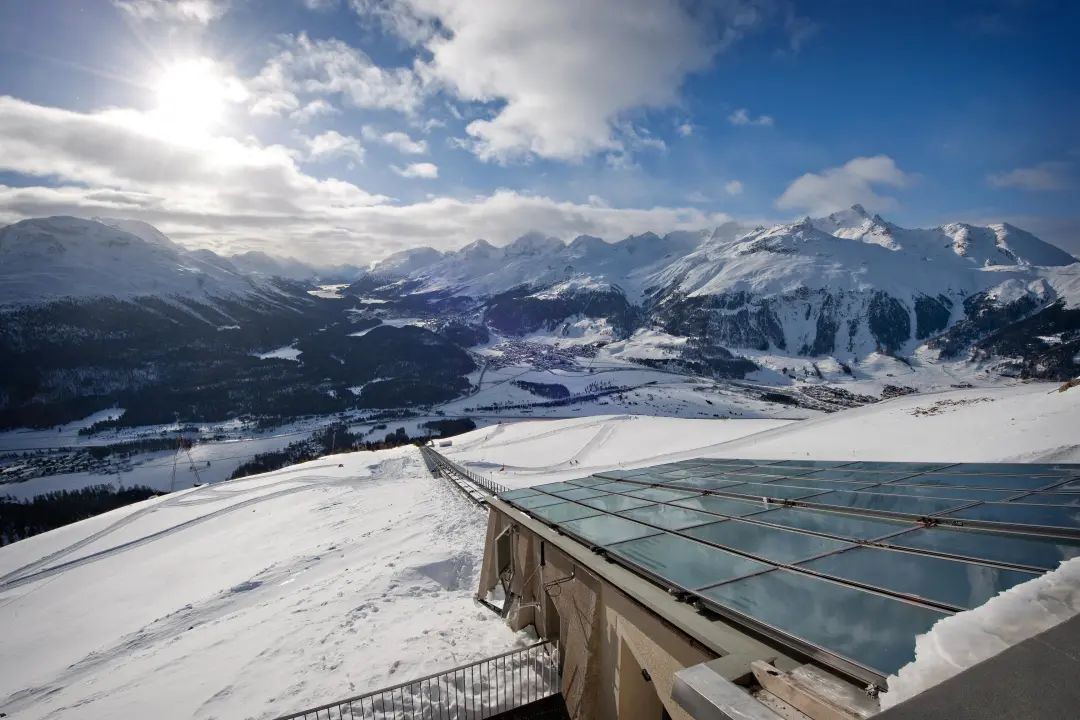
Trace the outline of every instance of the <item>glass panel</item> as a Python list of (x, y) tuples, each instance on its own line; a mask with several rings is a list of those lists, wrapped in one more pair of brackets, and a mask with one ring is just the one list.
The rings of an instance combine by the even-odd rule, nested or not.
[(633, 497), (645, 499), (658, 502), (668, 502), (698, 495), (699, 493), (677, 490), (661, 488), (645, 488), (647, 489), (633, 491), (625, 494)]
[(602, 485), (595, 485), (593, 488), (600, 491), (609, 492), (624, 492), (643, 489), (644, 485), (627, 482), (613, 482)]
[(685, 528), (717, 521), (717, 516), (709, 513), (677, 507), (670, 505), (658, 504), (620, 512), (621, 516), (647, 523), (671, 530), (681, 530)]
[(635, 476), (628, 479), (630, 481), (649, 484), (666, 484), (678, 482), (682, 482), (682, 479), (678, 478), (670, 477), (665, 474), (648, 473)]
[(950, 513), (951, 517), (995, 522), (1066, 528), (1080, 528), (1080, 508), (1074, 508), (1013, 503), (985, 503), (980, 505)]
[(723, 477), (709, 478), (700, 477), (690, 479), (674, 480), (666, 484), (671, 487), (694, 489), (719, 489), (744, 483), (742, 481), (731, 480)]
[(863, 546), (800, 564), (800, 566), (832, 576), (968, 609), (981, 605), (999, 592), (1036, 577), (1037, 573), (997, 568), (974, 563)]
[(575, 489), (553, 493), (559, 497), (568, 500), (580, 500), (588, 498), (596, 497), (608, 494), (595, 488), (590, 488), (580, 487)]
[(969, 463), (965, 464), (959, 464), (942, 471), (948, 473), (975, 474), (1013, 474), (1022, 475), (1045, 474), (1068, 474), (1074, 472), (1080, 472), (1080, 466), (1065, 464), (1008, 463)]
[(1060, 493), (1042, 492), (1022, 497), (1012, 501), (1012, 502), (1028, 504), (1041, 504), (1071, 506), (1080, 506), (1080, 493), (1058, 492)]
[(810, 510), (803, 508), (779, 508), (754, 516), (754, 520), (856, 540), (871, 540), (911, 527), (910, 523), (832, 512)]
[(534, 489), (551, 494), (561, 491), (565, 491), (577, 489), (580, 486), (564, 482), (557, 482), (534, 486)]
[(693, 477), (697, 474), (697, 470), (692, 468), (682, 468), (684, 469), (668, 470), (657, 474), (661, 477), (667, 479), (677, 479)]
[(809, 502), (840, 507), (855, 508), (923, 516), (930, 515), (961, 507), (966, 501), (914, 497), (910, 496), (877, 494), (862, 492), (837, 491), (813, 497)]
[(728, 520), (685, 530), (685, 533), (701, 540), (750, 554), (776, 563), (791, 563), (850, 546), (847, 542), (735, 520)]
[(698, 510), (736, 517), (743, 516), (762, 511), (768, 507), (763, 502), (747, 502), (733, 499), (714, 496), (703, 496), (676, 501), (672, 504)]
[(563, 522), (560, 527), (595, 545), (602, 546), (659, 533), (661, 531), (615, 515), (603, 514), (597, 516)]
[(861, 461), (844, 466), (844, 470), (865, 470), (881, 472), (893, 472), (910, 474), (933, 471), (948, 467), (951, 463), (887, 462)]
[(881, 487), (872, 482), (857, 483), (847, 482), (837, 482), (825, 480), (819, 480), (809, 479), (805, 477), (797, 478), (778, 478), (773, 481), (778, 484), (796, 487), (802, 487), (825, 490), (856, 490), (873, 487)]
[(596, 475), (567, 481), (576, 486), (591, 487), (605, 484), (609, 484), (613, 481), (607, 478)]
[(757, 465), (770, 462), (766, 461), (741, 459), (717, 458), (706, 458), (705, 461), (709, 466), (728, 467), (740, 467)]
[(804, 477), (808, 479), (818, 479), (842, 482), (864, 482), (885, 483), (893, 481), (898, 481), (911, 476), (914, 473), (877, 472), (862, 470), (851, 470), (845, 469), (826, 470), (818, 471)]
[(793, 477), (807, 474), (815, 470), (812, 468), (798, 468), (775, 466), (755, 467), (749, 467), (742, 469), (732, 470), (730, 474), (739, 476), (750, 475), (754, 475), (778, 477)]
[(663, 534), (613, 545), (605, 548), (610, 552), (626, 559), (646, 570), (683, 588), (697, 588), (768, 569), (772, 566), (675, 535)]
[(949, 615), (944, 612), (785, 570), (777, 570), (732, 582), (701, 592), (703, 597), (854, 662), (885, 676), (895, 673), (899, 668), (914, 659), (915, 636), (925, 632), (937, 621)]
[(888, 544), (902, 547), (927, 550), (941, 553), (1054, 570), (1063, 561), (1080, 555), (1080, 540), (1014, 534), (996, 533), (987, 531), (920, 528), (886, 540)]
[(505, 500), (512, 500), (541, 494), (540, 492), (531, 488), (523, 488), (519, 489), (509, 490), (499, 494), (498, 497)]
[(724, 492), (743, 494), (753, 497), (764, 497), (784, 499), (798, 499), (821, 493), (821, 489), (793, 487), (776, 483), (768, 484), (760, 483), (745, 483), (740, 485), (723, 488)]
[(1080, 491), (1080, 478), (1077, 478), (1060, 485), (1055, 486), (1053, 489), (1057, 491), (1068, 491), (1075, 492)]
[(958, 474), (935, 474), (924, 474), (905, 479), (903, 484), (982, 488), (991, 488), (1021, 490), (1032, 490), (1044, 487), (1054, 482), (1056, 478), (1045, 476), (1017, 476), (984, 474), (980, 475)]
[[(951, 499), (959, 499), (993, 501), (1003, 501), (1017, 494), (1017, 490), (995, 490), (976, 488), (928, 486), (924, 485), (903, 485), (891, 484), (873, 486), (867, 491), (877, 494), (890, 494)], [(919, 480), (918, 476), (912, 480)]]
[(518, 498), (511, 500), (512, 504), (522, 508), (528, 509), (537, 508), (566, 501), (562, 498), (545, 494), (538, 494), (533, 496)]
[(820, 468), (831, 468), (851, 464), (850, 460), (837, 461), (825, 460), (783, 460), (772, 467)]
[(599, 515), (602, 511), (572, 502), (565, 502), (533, 509), (532, 514), (551, 523), (562, 523), (566, 521)]
[(621, 495), (616, 495), (612, 494), (599, 497), (581, 500), (583, 504), (610, 512), (614, 512), (636, 508), (651, 504), (653, 501)]

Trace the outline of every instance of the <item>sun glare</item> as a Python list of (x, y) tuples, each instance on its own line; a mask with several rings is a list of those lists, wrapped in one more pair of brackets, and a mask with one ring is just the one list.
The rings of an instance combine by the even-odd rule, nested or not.
[(229, 102), (236, 100), (236, 91), (224, 77), (219, 67), (209, 59), (202, 58), (176, 62), (164, 68), (153, 85), (156, 94), (155, 123), (159, 131), (166, 136), (176, 139), (204, 136), (224, 121)]

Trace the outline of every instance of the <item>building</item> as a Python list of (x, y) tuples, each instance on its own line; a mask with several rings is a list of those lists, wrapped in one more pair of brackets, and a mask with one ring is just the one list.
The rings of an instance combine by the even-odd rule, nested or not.
[[(699, 459), (640, 469), (605, 472), (576, 480), (502, 492), (491, 500), (480, 598), (499, 607), (513, 628), (532, 627), (560, 648), (562, 692), (570, 718), (628, 720), (670, 718), (860, 718), (878, 714), (886, 677), (914, 658), (914, 639), (943, 617), (979, 606), (996, 593), (1035, 578), (1080, 553), (1080, 465), (1052, 465), (892, 463)], [(998, 657), (998, 673), (978, 675), (975, 667), (950, 681), (953, 697), (978, 697), (980, 683), (1018, 682), (1038, 669), (999, 666), (1023, 644)], [(932, 717), (942, 694), (927, 692), (880, 717)], [(1065, 683), (1051, 692), (1024, 695), (1028, 702), (1066, 704), (1075, 683)], [(1080, 621), (1059, 628), (1057, 638), (1080, 638)], [(998, 717), (1002, 705), (984, 708), (986, 715), (957, 714), (952, 717)]]

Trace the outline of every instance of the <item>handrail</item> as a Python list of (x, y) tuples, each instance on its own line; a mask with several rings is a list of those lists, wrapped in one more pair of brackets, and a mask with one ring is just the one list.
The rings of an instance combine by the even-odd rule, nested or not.
[(390, 718), (407, 717), (411, 719), (448, 717), (481, 720), (548, 697), (561, 691), (558, 648), (546, 640), (526, 647), (513, 650), (408, 681), (280, 717), (275, 720), (386, 720)]
[(448, 471), (468, 481), (489, 495), (497, 495), (509, 489), (507, 487), (487, 477), (474, 472), (450, 460), (432, 448), (424, 446), (419, 449), (426, 459), (441, 469)]

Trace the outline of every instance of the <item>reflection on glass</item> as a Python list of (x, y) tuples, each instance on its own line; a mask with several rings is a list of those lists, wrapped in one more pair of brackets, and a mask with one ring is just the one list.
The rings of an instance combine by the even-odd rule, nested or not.
[(878, 538), (913, 526), (907, 522), (800, 508), (780, 508), (754, 516), (753, 520), (856, 540), (869, 540)]
[(745, 483), (740, 485), (724, 488), (724, 492), (743, 494), (753, 497), (765, 497), (783, 499), (799, 499), (808, 497), (822, 492), (822, 490), (814, 488), (804, 488), (785, 485), (778, 483)]
[(719, 489), (743, 483), (743, 480), (736, 480), (728, 479), (732, 476), (716, 476), (714, 477), (702, 477), (683, 479), (670, 481), (667, 485), (671, 487), (694, 489)]
[(621, 512), (619, 514), (625, 517), (671, 530), (680, 530), (693, 526), (717, 521), (717, 516), (703, 512), (669, 505), (657, 504)]
[(807, 502), (840, 507), (855, 508), (922, 516), (934, 514), (961, 507), (968, 501), (961, 500), (949, 500), (897, 495), (874, 494), (867, 492), (836, 491), (814, 497)]
[(952, 517), (993, 522), (1066, 528), (1080, 528), (1080, 508), (1050, 506), (1015, 503), (985, 503), (980, 505), (950, 513)]
[(611, 479), (594, 475), (587, 477), (567, 481), (572, 484), (578, 486), (590, 487), (600, 485), (609, 484), (613, 482)]
[(844, 468), (840, 469), (830, 469), (817, 471), (804, 477), (808, 479), (816, 479), (845, 482), (885, 483), (909, 477), (913, 473), (897, 472), (880, 472)]
[(575, 489), (552, 493), (567, 500), (579, 500), (608, 494), (595, 488), (579, 487)]
[(802, 567), (833, 576), (966, 609), (970, 609), (982, 604), (998, 593), (1038, 576), (1032, 572), (1002, 569), (974, 563), (863, 546), (801, 564)]
[(651, 504), (653, 501), (621, 495), (616, 495), (612, 494), (598, 497), (580, 500), (583, 504), (610, 512), (615, 512), (623, 510), (627, 510)]
[(800, 460), (785, 460), (775, 464), (774, 467), (818, 468), (831, 468), (850, 464), (850, 460), (833, 461), (829, 460)]
[(1045, 474), (1067, 474), (1080, 471), (1080, 466), (1076, 465), (1062, 464), (1018, 463), (962, 463), (945, 469), (943, 472), (950, 473), (973, 474), (983, 474), (987, 473), (998, 474), (1030, 475)]
[(698, 510), (737, 517), (748, 515), (770, 508), (762, 502), (749, 502), (714, 496), (703, 496), (675, 501), (673, 504), (680, 506)]
[(613, 482), (601, 485), (594, 485), (593, 488), (606, 492), (624, 492), (643, 489), (644, 485), (630, 482), (620, 482)]
[(625, 493), (630, 496), (658, 502), (668, 502), (698, 495), (699, 493), (663, 488), (646, 488)]
[(928, 473), (905, 479), (903, 483), (909, 485), (926, 485), (993, 489), (1032, 490), (1047, 486), (1055, 481), (1054, 477), (1026, 475), (972, 474), (960, 474)]
[(783, 570), (774, 571), (735, 581), (701, 592), (708, 599), (854, 662), (885, 676), (892, 674), (914, 658), (915, 637), (925, 632), (947, 613), (820, 579)]
[(707, 542), (743, 552), (778, 563), (791, 563), (850, 546), (847, 542), (735, 520), (729, 520), (684, 530), (686, 534)]
[(1017, 490), (996, 490), (961, 487), (948, 487), (921, 485), (877, 485), (866, 491), (878, 494), (887, 494), (906, 495), (922, 497), (933, 497), (947, 499), (959, 499), (993, 501), (1003, 501), (1010, 497), (1016, 495)]
[(542, 485), (533, 486), (534, 489), (551, 494), (559, 491), (563, 491), (576, 489), (580, 486), (564, 482), (556, 482)]
[(881, 472), (893, 472), (910, 474), (933, 471), (948, 467), (950, 463), (888, 462), (860, 461), (844, 466), (843, 470), (865, 470)]
[(499, 494), (498, 497), (506, 500), (510, 500), (527, 497), (540, 494), (540, 492), (531, 488), (523, 488), (521, 489), (517, 489), (505, 491)]
[(1057, 568), (1061, 562), (1080, 555), (1080, 539), (1076, 540), (1028, 535), (996, 533), (990, 531), (917, 528), (910, 532), (888, 539), (887, 544), (903, 547), (1040, 568), (1048, 570)]
[(560, 523), (571, 520), (600, 515), (602, 511), (572, 502), (565, 502), (532, 509), (531, 513), (536, 516), (551, 523)]
[(1041, 504), (1071, 506), (1080, 506), (1080, 493), (1058, 492), (1041, 492), (1019, 498), (1013, 501), (1026, 504)]
[(771, 566), (681, 537), (665, 533), (663, 534), (613, 545), (606, 548), (609, 552), (624, 558), (650, 572), (684, 588), (691, 589), (713, 584), (752, 573), (768, 570)]
[(656, 529), (614, 515), (604, 514), (591, 517), (568, 521), (561, 523), (561, 527), (595, 545), (602, 546), (659, 533)]
[(531, 496), (519, 498), (511, 500), (513, 504), (526, 509), (530, 509), (558, 503), (565, 502), (564, 498), (545, 494), (539, 494)]

